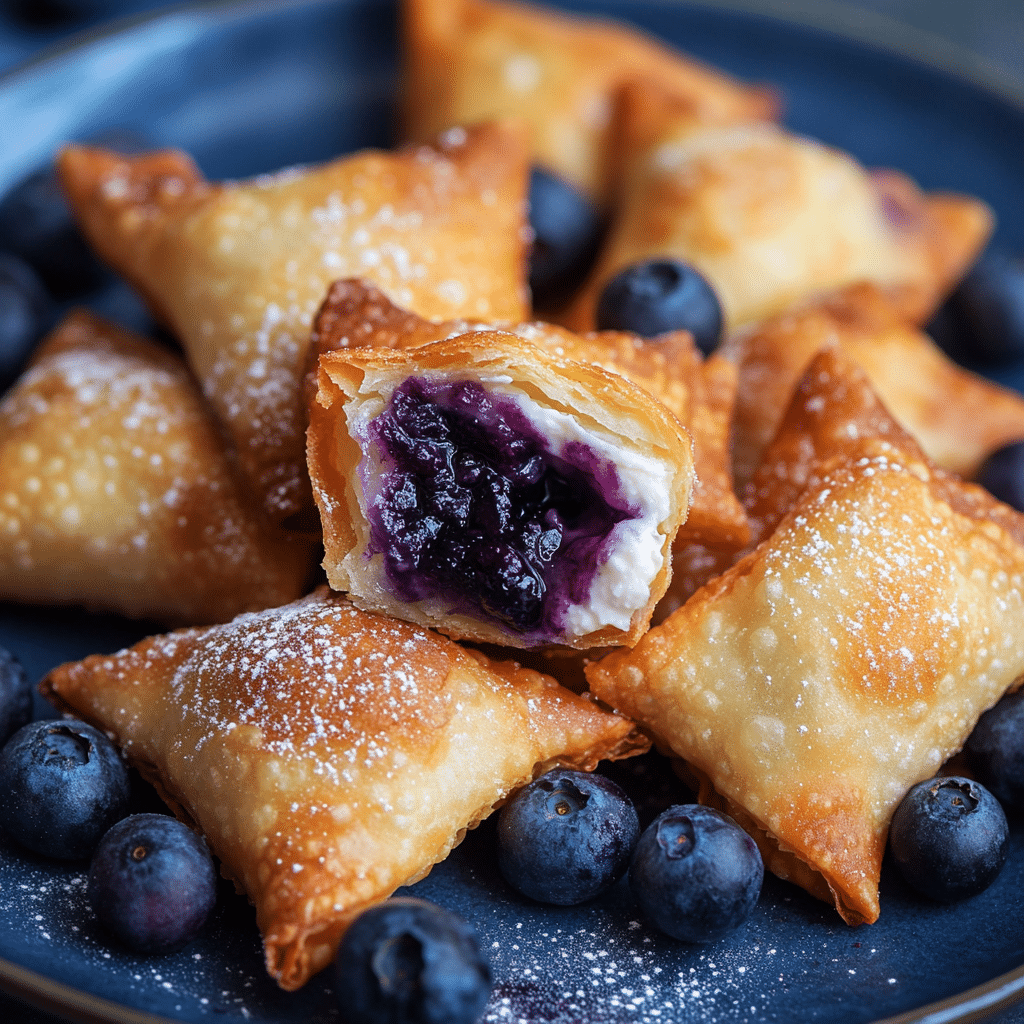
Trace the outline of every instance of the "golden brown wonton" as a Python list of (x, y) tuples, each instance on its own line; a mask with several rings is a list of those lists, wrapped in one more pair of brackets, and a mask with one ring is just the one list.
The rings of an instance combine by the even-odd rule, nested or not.
[[(520, 336), (500, 331), (476, 331), (408, 350), (343, 348), (321, 355), (308, 435), (309, 469), (322, 522), (328, 581), (360, 606), (436, 628), (453, 637), (518, 647), (562, 645), (580, 648), (637, 641), (669, 579), (671, 542), (688, 512), (693, 479), (690, 437), (669, 410), (637, 386), (592, 364), (572, 362), (524, 344)], [(491, 431), (476, 446), (467, 442), (452, 455), (417, 445), (417, 456), (431, 460), (423, 478), (394, 460), (394, 443), (402, 444), (408, 419), (395, 420), (395, 408), (430, 409), (430, 416), (458, 423), (455, 444), (478, 422)], [(486, 445), (500, 433), (509, 449), (521, 452), (520, 484), (501, 476), (500, 501), (485, 502), (460, 473), (492, 474)], [(515, 536), (519, 497), (538, 487), (564, 495), (540, 520), (529, 520), (537, 532), (532, 559), (507, 548), (506, 537)], [(430, 519), (438, 458), (445, 458), (453, 481), (444, 509)], [(521, 568), (508, 578), (509, 557)]]
[(877, 287), (863, 283), (803, 305), (726, 339), (721, 352), (739, 368), (739, 386), (733, 428), (734, 470), (739, 488), (746, 483), (776, 430), (797, 382), (816, 352), (835, 343), (864, 370), (883, 404), (940, 468), (973, 478), (987, 454), (1007, 443), (1024, 438), (1024, 397), (954, 364), (929, 338), (893, 310)]
[(868, 172), (845, 153), (797, 136), (770, 122), (710, 126), (690, 105), (650, 82), (637, 81), (623, 88), (620, 105), (622, 174), (619, 204), (595, 270), (564, 318), (577, 331), (593, 328), (597, 301), (605, 282), (630, 264), (657, 257), (673, 257), (693, 265), (710, 281), (722, 304), (728, 330), (770, 316), (809, 296), (865, 279), (887, 286), (890, 300), (922, 323), (973, 260), (991, 232), (992, 213), (981, 201), (963, 196), (922, 194), (910, 180), (893, 172)]
[(408, 137), (423, 139), (450, 126), (471, 124), (498, 116), (515, 116), (529, 124), (534, 159), (601, 203), (609, 201), (613, 160), (610, 127), (615, 95), (625, 80), (643, 74), (684, 98), (703, 119), (718, 123), (775, 117), (779, 103), (771, 90), (746, 86), (719, 71), (699, 63), (625, 24), (551, 10), (535, 5), (487, 0), (402, 0), (403, 68), (400, 99), (404, 129)]
[(352, 347), (412, 349), (428, 343), (477, 331), (499, 329), (521, 337), (523, 346), (531, 346), (562, 359), (591, 364), (626, 378), (665, 404), (692, 436), (695, 477), (690, 511), (677, 536), (677, 543), (698, 542), (729, 550), (740, 549), (750, 536), (746, 518), (732, 488), (730, 433), (736, 386), (736, 369), (732, 362), (716, 354), (704, 359), (687, 331), (663, 335), (652, 343), (626, 332), (604, 331), (577, 335), (556, 325), (537, 321), (518, 324), (485, 323), (477, 320), (429, 321), (397, 306), (373, 285), (364, 280), (335, 281), (314, 321), (306, 393), (309, 402), (316, 391), (316, 363), (322, 353)]
[(365, 151), (316, 167), (292, 169), (242, 182), (208, 183), (186, 155), (169, 151), (126, 157), (100, 149), (69, 147), (58, 158), (59, 177), (87, 237), (103, 257), (133, 283), (180, 339), (206, 396), (235, 443), (243, 471), (275, 521), (303, 512), (310, 502), (304, 465), (304, 414), (299, 387), (313, 317), (333, 279), (354, 274), (369, 277), (397, 301), (427, 317), (471, 316), (521, 319), (529, 307), (525, 281), (528, 156), (523, 135), (511, 125), (498, 123), (447, 132), (439, 141), (394, 152)]
[[(1024, 609), (1024, 517), (991, 498), (984, 490), (931, 467), (912, 441), (901, 451), (899, 428), (842, 440), (840, 406), (855, 414), (848, 424), (884, 418), (884, 409), (865, 400), (855, 375), (851, 393), (843, 395), (844, 370), (825, 353), (805, 379), (807, 390), (796, 400), (777, 449), (796, 453), (808, 486), (784, 515), (785, 496), (765, 499), (766, 539), (642, 638), (633, 651), (614, 652), (586, 671), (594, 694), (650, 729), (658, 742), (687, 763), (701, 784), (701, 800), (727, 809), (756, 837), (769, 869), (834, 904), (847, 923), (873, 922), (879, 914), (878, 880), (890, 816), (907, 789), (934, 773), (961, 746), (977, 720), (1024, 672), (1016, 626)], [(788, 460), (776, 463), (785, 493)], [(839, 406), (829, 411), (828, 394), (836, 387)], [(771, 470), (762, 481), (771, 494)]]
[(269, 972), (284, 989), (296, 989), (330, 962), (345, 928), (359, 912), (423, 876), (514, 789), (558, 764), (590, 770), (599, 760), (640, 754), (649, 744), (631, 723), (562, 688), (549, 677), (464, 650), (435, 633), (359, 611), (324, 588), (300, 602), (207, 629), (191, 629), (151, 638), (112, 656), (98, 655), (55, 669), (42, 683), (53, 702), (107, 731), (182, 820), (202, 831), (223, 870), (254, 902)]
[(29, 369), (0, 402), (0, 599), (42, 604), (75, 604), (173, 624), (222, 622), (239, 613), (293, 600), (304, 593), (314, 567), (312, 545), (284, 535), (271, 525), (241, 484), (212, 417), (179, 356), (83, 311), (74, 313), (40, 346)]

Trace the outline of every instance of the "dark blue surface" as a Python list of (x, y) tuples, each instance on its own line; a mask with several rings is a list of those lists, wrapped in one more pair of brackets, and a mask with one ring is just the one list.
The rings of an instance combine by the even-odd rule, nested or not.
[[(945, 998), (1024, 964), (1024, 825), (1014, 820), (1008, 866), (991, 890), (958, 907), (933, 906), (908, 893), (888, 864), (883, 875), (881, 920), (873, 926), (849, 930), (827, 906), (772, 878), (750, 922), (741, 932), (709, 947), (684, 947), (643, 927), (624, 884), (586, 908), (542, 908), (509, 891), (494, 866), (492, 824), (486, 824), (414, 891), (462, 912), (478, 927), (498, 980), (488, 1020), (541, 1022), (694, 1021), (866, 1022)], [(0, 191), (49, 156), (60, 142), (120, 126), (142, 131), (156, 144), (186, 147), (211, 177), (248, 175), (390, 141), (396, 55), (393, 6), (386, 0), (215, 5), (141, 25), (0, 80)], [(904, 56), (768, 17), (675, 4), (596, 0), (585, 8), (622, 15), (737, 74), (781, 87), (790, 126), (850, 150), (867, 163), (899, 167), (930, 188), (964, 190), (984, 197), (998, 211), (1000, 244), (1023, 252), (1024, 112), (1007, 99)], [(133, 957), (107, 944), (84, 907), (81, 866), (54, 866), (0, 844), (0, 958), (86, 992), (172, 1019), (319, 1023), (339, 1016), (323, 976), (293, 995), (278, 991), (264, 973), (252, 911), (225, 886), (212, 928), (184, 952), (152, 961)], [(12, 649), (35, 679), (61, 660), (118, 647), (152, 630), (149, 626), (74, 612), (38, 611), (0, 606), (0, 644)], [(636, 784), (645, 795), (685, 801), (690, 795), (658, 766)], [(1024, 380), (1014, 367), (1002, 379)], [(1022, 1020), (1014, 1009), (999, 1020)]]

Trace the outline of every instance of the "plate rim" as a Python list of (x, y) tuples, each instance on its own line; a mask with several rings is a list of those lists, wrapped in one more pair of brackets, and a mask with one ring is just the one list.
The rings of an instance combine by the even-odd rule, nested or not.
[[(741, 14), (797, 29), (819, 31), (881, 52), (895, 60), (920, 64), (926, 69), (984, 93), (1024, 115), (1024, 82), (972, 51), (942, 37), (868, 8), (855, 8), (830, 0), (643, 0), (663, 8), (684, 7)], [(198, 17), (205, 21), (242, 19), (247, 15), (278, 16), (290, 9), (366, 3), (388, 4), (388, 0), (181, 0), (169, 6), (133, 14), (78, 31), (42, 47), (37, 53), (0, 72), (0, 90), (44, 67), (137, 31), (152, 31), (158, 23)], [(0, 957), (0, 991), (44, 1012), (73, 1017), (86, 1024), (176, 1024), (175, 1019), (157, 1015), (85, 991)], [(981, 984), (894, 1016), (874, 1020), (871, 1024), (973, 1024), (1024, 1000), (1024, 963)], [(624, 13), (637, 0), (611, 0)]]

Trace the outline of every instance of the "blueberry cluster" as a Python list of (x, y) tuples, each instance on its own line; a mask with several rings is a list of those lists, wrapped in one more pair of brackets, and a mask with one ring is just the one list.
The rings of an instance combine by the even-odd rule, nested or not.
[[(93, 726), (71, 719), (48, 719), (22, 724), (0, 749), (0, 831), (30, 851), (52, 859), (91, 860), (87, 895), (98, 919), (134, 952), (163, 952), (180, 947), (196, 935), (207, 919), (216, 899), (215, 870), (204, 840), (176, 820), (164, 814), (130, 814), (131, 788), (128, 769), (107, 737)], [(25, 674), (10, 655), (0, 648), (0, 717), (9, 721), (29, 715), (32, 702), (25, 707)]]
[(524, 632), (557, 632), (563, 606), (586, 595), (598, 561), (597, 555), (613, 525), (631, 514), (609, 503), (618, 485), (612, 479), (600, 490), (598, 467), (589, 468), (587, 451), (576, 451), (574, 461), (551, 452), (512, 401), (491, 396), (476, 382), (437, 384), (410, 377), (395, 391), (387, 409), (373, 422), (376, 438), (391, 464), (370, 514), (372, 551), (383, 553), (390, 584), (404, 600), (414, 601), (438, 595), (460, 597), (473, 612), (481, 611)]
[(521, 893), (542, 902), (563, 905), (582, 903), (604, 892), (625, 875), (644, 917), (666, 934), (691, 943), (712, 942), (742, 926), (757, 903), (763, 877), (762, 857), (753, 841), (729, 816), (699, 805), (676, 805), (665, 811), (641, 833), (635, 807), (620, 787), (602, 776), (558, 768), (519, 790), (503, 807), (498, 822), (498, 864), (506, 880)]

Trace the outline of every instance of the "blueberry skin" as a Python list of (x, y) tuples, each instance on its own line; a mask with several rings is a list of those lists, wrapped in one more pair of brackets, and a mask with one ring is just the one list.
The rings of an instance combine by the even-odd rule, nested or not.
[(346, 931), (335, 957), (334, 975), (345, 1024), (471, 1024), (482, 1016), (492, 987), (491, 969), (481, 953), (473, 927), (456, 915), (427, 901), (410, 897), (394, 897), (363, 912)]
[(596, 312), (596, 325), (599, 330), (617, 330), (633, 332), (645, 338), (652, 338), (669, 331), (686, 330), (691, 332), (698, 348), (707, 355), (720, 343), (723, 327), (723, 316), (720, 302), (712, 287), (698, 271), (678, 260), (663, 258), (635, 264), (625, 269), (607, 282), (600, 295)]
[(0, 252), (0, 393), (7, 389), (17, 377), (37, 343), (54, 320), (54, 304), (35, 271), (23, 260), (9, 253)]
[(562, 178), (536, 165), (531, 172), (529, 197), (531, 226), (535, 236), (530, 256), (529, 279), (534, 305), (544, 307), (564, 299), (582, 282), (596, 255), (603, 227), (602, 219), (595, 206), (581, 193)]
[(997, 799), (1004, 809), (1024, 810), (1024, 690), (1007, 695), (981, 716), (965, 745), (965, 753), (970, 767), (979, 780)]
[(540, 902), (565, 906), (583, 903), (607, 889), (625, 873), (640, 832), (637, 812), (621, 787), (605, 777), (567, 769), (554, 769), (516, 792), (500, 810), (497, 830), (499, 867), (507, 882), (521, 893)]
[(52, 167), (44, 167), (31, 173), (12, 188), (0, 201), (0, 247), (13, 253), (30, 265), (53, 295), (60, 299), (80, 297), (97, 287), (107, 277), (107, 272), (81, 234), (62, 192)]
[(976, 895), (988, 887), (998, 875), (1006, 859), (1008, 839), (1008, 826), (1004, 812), (995, 797), (980, 783), (963, 777), (950, 776), (936, 778), (919, 783), (909, 791), (897, 808), (890, 825), (889, 844), (893, 857), (906, 881), (916, 890), (938, 902), (951, 903)]
[(970, 361), (994, 363), (1024, 358), (1024, 259), (999, 250), (984, 253), (947, 302), (958, 336), (958, 350)]
[(24, 846), (47, 857), (72, 860), (88, 857), (109, 827), (128, 813), (130, 782), (127, 768), (108, 738), (92, 726), (69, 718), (33, 722), (19, 729), (0, 751), (0, 827)]
[(979, 469), (977, 481), (988, 490), (993, 496), (1020, 511), (1024, 511), (1024, 441), (1017, 441), (1006, 445), (990, 454)]
[(143, 953), (164, 953), (179, 949), (199, 934), (216, 903), (216, 869), (204, 839), (169, 815), (147, 813), (131, 815), (114, 824), (99, 842), (92, 859), (88, 876), (87, 895), (96, 917), (131, 950)]
[(18, 660), (8, 651), (0, 646), (0, 744), (4, 744), (17, 730), (28, 724), (32, 716), (32, 696), (33, 690), (27, 675)]
[(644, 831), (636, 847), (629, 870), (629, 885), (645, 917), (673, 938), (692, 943), (711, 943), (738, 928), (748, 919), (758, 899), (763, 879), (763, 862), (755, 842), (730, 817), (708, 807), (692, 804), (674, 806), (664, 812)]

